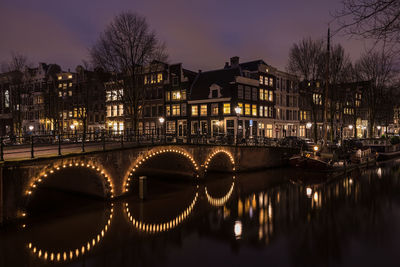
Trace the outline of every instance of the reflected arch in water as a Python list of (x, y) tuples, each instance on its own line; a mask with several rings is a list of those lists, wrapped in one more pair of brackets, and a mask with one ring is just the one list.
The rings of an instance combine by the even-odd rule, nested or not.
[(127, 215), (128, 220), (129, 220), (133, 227), (144, 233), (153, 234), (159, 233), (166, 232), (175, 228), (188, 218), (188, 217), (192, 212), (199, 198), (199, 194), (198, 190), (199, 186), (197, 186), (197, 189), (193, 199), (190, 204), (187, 208), (172, 219), (165, 222), (155, 223), (151, 223), (143, 222), (139, 220), (134, 218), (129, 208), (129, 204), (125, 202), (125, 207), (124, 209)]
[(206, 173), (209, 168), (210, 168), (214, 158), (218, 155), (226, 155), (229, 159), (231, 165), (232, 171), (236, 171), (234, 158), (232, 155), (229, 151), (221, 149), (218, 149), (214, 151), (209, 155), (204, 163), (204, 169)]
[(225, 205), (227, 201), (231, 198), (235, 185), (235, 176), (233, 176), (233, 180), (231, 185), (229, 189), (226, 194), (222, 197), (218, 198), (212, 197), (209, 193), (206, 185), (205, 188), (204, 187), (206, 197), (209, 204), (216, 207), (220, 207)]
[(193, 168), (194, 173), (199, 177), (197, 173), (199, 169), (199, 167), (194, 158), (190, 153), (185, 150), (181, 148), (166, 148), (162, 149), (154, 149), (149, 151), (144, 155), (140, 157), (133, 163), (129, 169), (127, 174), (124, 179), (122, 192), (128, 193), (130, 189), (130, 184), (132, 180), (134, 175), (139, 169), (145, 163), (151, 159), (164, 154), (168, 153), (172, 153), (183, 156), (184, 157), (189, 160)]
[(26, 245), (27, 247), (34, 256), (45, 261), (58, 262), (64, 262), (78, 259), (78, 258), (83, 256), (91, 250), (100, 243), (103, 238), (110, 228), (113, 217), (114, 207), (112, 203), (109, 211), (109, 215), (106, 223), (99, 232), (87, 241), (76, 247), (75, 248), (62, 251), (63, 250), (48, 250), (40, 247), (32, 242), (28, 242)]

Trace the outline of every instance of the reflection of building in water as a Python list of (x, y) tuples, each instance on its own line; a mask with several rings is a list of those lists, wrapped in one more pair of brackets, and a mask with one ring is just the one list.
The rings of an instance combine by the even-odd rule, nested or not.
[(50, 250), (43, 248), (34, 243), (30, 242), (27, 245), (28, 248), (34, 256), (35, 256), (46, 261), (71, 261), (83, 256), (100, 243), (100, 242), (104, 237), (110, 227), (114, 209), (113, 204), (112, 203), (109, 213), (107, 222), (98, 234), (89, 239), (89, 240), (74, 248), (66, 250), (56, 250), (53, 248)]

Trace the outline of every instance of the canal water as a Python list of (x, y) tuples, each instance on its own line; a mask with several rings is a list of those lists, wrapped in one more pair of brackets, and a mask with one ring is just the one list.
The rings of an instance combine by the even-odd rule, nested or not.
[(146, 200), (140, 201), (135, 187), (131, 197), (110, 203), (78, 195), (70, 195), (66, 192), (42, 192), (35, 205), (39, 206), (24, 220), (15, 225), (9, 225), (0, 230), (0, 266), (203, 266), (400, 266), (400, 160), (385, 163), (367, 170), (354, 172), (342, 177), (332, 178), (304, 173), (289, 169), (277, 169), (247, 174), (212, 174), (200, 183), (174, 177), (148, 178)]

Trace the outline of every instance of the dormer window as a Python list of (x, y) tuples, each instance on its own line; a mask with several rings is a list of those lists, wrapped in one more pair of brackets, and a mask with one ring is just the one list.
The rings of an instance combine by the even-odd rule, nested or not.
[(209, 94), (208, 98), (220, 98), (222, 96), (221, 92), (221, 88), (220, 86), (216, 84), (212, 84), (209, 89)]

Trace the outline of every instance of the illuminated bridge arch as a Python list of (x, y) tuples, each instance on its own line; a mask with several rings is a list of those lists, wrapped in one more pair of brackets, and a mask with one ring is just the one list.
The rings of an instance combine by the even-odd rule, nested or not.
[(217, 207), (221, 207), (225, 205), (227, 201), (231, 198), (235, 185), (235, 176), (233, 176), (233, 180), (231, 185), (228, 191), (223, 197), (217, 198), (212, 197), (209, 193), (207, 189), (207, 186), (205, 186), (205, 193), (208, 203), (213, 206)]
[[(72, 161), (61, 164), (55, 165), (48, 167), (38, 175), (33, 177), (28, 184), (24, 194), (27, 198), (27, 202), (32, 197), (39, 186), (46, 180), (51, 178), (56, 173), (65, 169), (79, 167), (88, 169), (96, 171), (104, 180), (105, 190), (107, 197), (114, 198), (114, 193), (113, 184), (111, 178), (103, 168), (92, 163), (88, 163), (83, 161)], [(23, 212), (22, 216), (26, 216), (26, 212)]]
[(135, 228), (142, 232), (150, 234), (155, 234), (159, 233), (166, 232), (175, 228), (180, 225), (184, 221), (185, 221), (192, 212), (198, 200), (199, 194), (197, 190), (194, 198), (191, 203), (187, 208), (174, 218), (168, 221), (160, 223), (150, 223), (142, 222), (134, 218), (130, 212), (128, 203), (125, 204), (125, 209), (128, 219)]
[(54, 251), (43, 249), (34, 244), (35, 243), (29, 242), (27, 245), (28, 248), (36, 257), (46, 261), (57, 262), (64, 262), (73, 260), (83, 256), (92, 249), (99, 244), (106, 234), (110, 227), (113, 216), (114, 207), (112, 203), (110, 208), (109, 213), (108, 219), (106, 223), (99, 232), (86, 242), (81, 245), (76, 247), (76, 248), (63, 251), (58, 251), (52, 250)]
[(210, 166), (210, 164), (215, 156), (222, 153), (223, 154), (224, 154), (229, 157), (230, 162), (232, 165), (232, 170), (235, 171), (235, 162), (233, 157), (231, 153), (228, 151), (220, 149), (213, 151), (206, 160), (204, 164), (204, 168), (206, 173), (207, 171)]
[[(123, 184), (123, 192), (127, 193), (128, 191), (129, 193), (129, 187), (132, 179), (135, 173), (142, 165), (150, 159), (159, 155), (166, 153), (175, 153), (183, 156), (188, 159), (191, 163), (196, 173), (199, 169), (198, 165), (191, 154), (188, 152), (180, 148), (165, 148), (163, 149), (157, 149), (149, 151), (147, 154), (137, 159), (135, 163), (131, 165), (125, 178)], [(199, 177), (199, 175), (196, 176)]]

